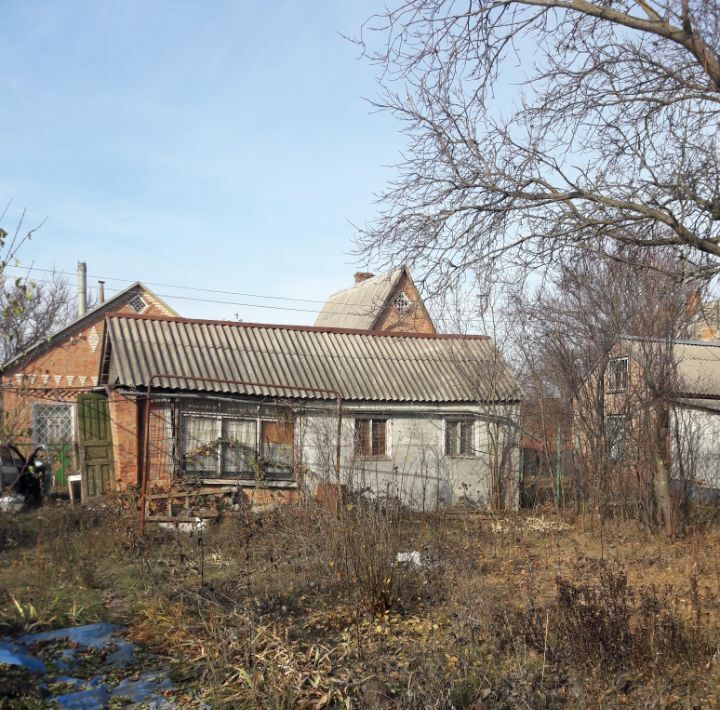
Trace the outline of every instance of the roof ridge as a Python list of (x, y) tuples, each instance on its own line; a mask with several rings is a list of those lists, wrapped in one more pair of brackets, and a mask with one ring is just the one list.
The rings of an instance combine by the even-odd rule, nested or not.
[(378, 331), (359, 329), (301, 325), (260, 323), (237, 321), (186, 318), (177, 316), (169, 316), (150, 314), (119, 313), (108, 313), (105, 318), (115, 318), (172, 322), (190, 324), (247, 328), (290, 330), (325, 333), (356, 335), (376, 338), (381, 337), (450, 340), (490, 340), (490, 336), (477, 334), (418, 333)]
[(117, 301), (133, 292), (134, 290), (141, 289), (158, 301), (161, 305), (174, 313), (176, 312), (162, 299), (140, 281), (136, 281), (116, 293), (70, 321), (47, 336), (34, 341), (21, 352), (5, 362), (0, 362), (0, 373), (13, 366), (17, 362), (22, 360), (44, 345), (50, 345), (63, 335), (95, 316), (101, 316), (103, 311), (113, 307), (113, 302)]
[(720, 340), (685, 339), (681, 338), (666, 338), (658, 336), (641, 336), (623, 335), (618, 339), (623, 340), (628, 340), (636, 342), (641, 342), (645, 341), (650, 342), (654, 342), (667, 343), (675, 345), (687, 345), (709, 347), (720, 347)]
[(397, 272), (401, 272), (406, 266), (400, 266), (380, 274), (376, 275), (353, 284), (347, 287), (331, 293), (326, 302), (334, 297), (346, 292), (363, 287), (373, 282), (375, 282), (381, 279), (386, 279), (391, 280), (391, 276)]

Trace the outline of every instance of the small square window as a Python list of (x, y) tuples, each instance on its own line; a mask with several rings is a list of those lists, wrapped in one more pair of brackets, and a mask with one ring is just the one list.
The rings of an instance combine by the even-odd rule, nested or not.
[(412, 303), (408, 297), (404, 292), (400, 292), (395, 298), (393, 302), (395, 307), (398, 311), (405, 312), (411, 309)]
[(609, 391), (623, 391), (627, 389), (628, 385), (628, 357), (618, 358), (610, 360), (607, 373), (607, 386)]
[(386, 426), (387, 420), (383, 419), (355, 419), (355, 454), (364, 457), (382, 457), (386, 455)]
[(446, 422), (445, 451), (447, 456), (474, 456), (473, 440), (473, 424), (472, 420), (450, 420)]
[(134, 296), (129, 302), (130, 308), (136, 313), (141, 313), (146, 309), (147, 305), (145, 301), (139, 296)]

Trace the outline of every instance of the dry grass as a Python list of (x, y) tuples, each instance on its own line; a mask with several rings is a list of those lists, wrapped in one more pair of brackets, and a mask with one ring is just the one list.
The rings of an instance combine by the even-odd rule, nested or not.
[[(143, 541), (135, 533), (132, 514), (120, 508), (96, 513), (46, 508), (38, 518), (0, 519), (0, 590), (4, 604), (0, 619), (6, 630), (108, 618), (128, 623), (135, 638), (186, 661), (179, 682), (187, 701), (242, 707), (508, 707), (713, 707), (720, 701), (720, 527), (706, 526), (678, 539), (648, 536), (631, 525), (592, 526), (589, 519), (520, 516), (500, 519), (469, 514), (414, 515), (390, 505), (379, 508), (352, 507), (338, 519), (323, 508), (295, 506), (264, 513), (233, 515), (199, 535), (179, 535), (152, 528)], [(396, 564), (397, 552), (420, 551), (424, 562), (421, 568)]]

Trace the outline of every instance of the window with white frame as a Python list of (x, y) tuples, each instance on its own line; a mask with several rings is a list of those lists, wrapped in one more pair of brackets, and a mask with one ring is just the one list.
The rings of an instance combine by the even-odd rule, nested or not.
[(393, 302), (396, 309), (401, 312), (405, 312), (409, 311), (412, 307), (412, 303), (409, 298), (405, 293), (401, 291), (395, 298)]
[(607, 372), (607, 386), (608, 390), (613, 392), (624, 391), (628, 388), (628, 378), (629, 362), (627, 357), (610, 359)]
[(445, 454), (452, 457), (467, 456), (474, 456), (473, 435), (473, 421), (466, 419), (458, 419), (456, 420), (447, 420), (445, 432)]
[(43, 446), (48, 447), (73, 441), (74, 433), (72, 405), (68, 404), (47, 404), (33, 403), (32, 408), (32, 438), (34, 446)]
[(608, 415), (605, 419), (605, 438), (608, 455), (612, 461), (620, 461), (624, 457), (626, 449), (627, 431), (627, 415)]
[(129, 301), (129, 305), (132, 310), (136, 313), (141, 313), (147, 308), (147, 304), (140, 295), (136, 295)]
[(387, 450), (387, 436), (386, 431), (387, 423), (387, 419), (361, 418), (355, 419), (355, 442), (354, 451), (356, 456), (380, 458), (386, 456)]

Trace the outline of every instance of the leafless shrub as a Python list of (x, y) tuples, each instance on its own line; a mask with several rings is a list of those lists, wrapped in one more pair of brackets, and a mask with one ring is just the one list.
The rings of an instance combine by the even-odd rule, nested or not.
[(630, 593), (624, 572), (615, 572), (602, 567), (595, 584), (579, 584), (557, 578), (557, 644), (577, 659), (583, 659), (608, 666), (624, 663), (632, 653), (633, 637), (630, 626), (631, 606)]

